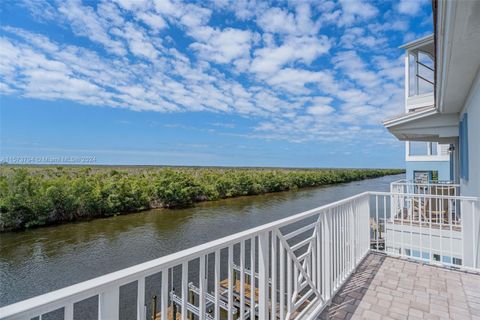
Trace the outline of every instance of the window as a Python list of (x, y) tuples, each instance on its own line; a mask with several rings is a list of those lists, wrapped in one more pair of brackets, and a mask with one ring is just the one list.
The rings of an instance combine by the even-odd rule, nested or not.
[(413, 179), (415, 182), (422, 183), (427, 183), (431, 181), (437, 181), (438, 179), (438, 171), (414, 171), (413, 174)]
[(410, 141), (409, 144), (409, 155), (414, 156), (438, 155), (438, 143), (436, 142), (430, 142), (414, 141)]
[(409, 154), (412, 156), (421, 156), (428, 155), (428, 144), (427, 142), (415, 141), (411, 141), (409, 144)]
[(429, 260), (430, 258), (430, 254), (427, 252), (422, 252), (422, 258), (425, 260)]
[(452, 263), (452, 261), (451, 257), (447, 256), (443, 256), (442, 258), (442, 262), (445, 263), (450, 263), (448, 264)]
[(468, 166), (469, 168), (468, 157), (468, 114), (464, 113), (459, 125), (459, 141), (460, 151), (459, 155), (460, 159), (460, 177), (468, 182), (469, 175), (468, 177), (469, 173)]
[(462, 265), (462, 259), (453, 257), (453, 264), (458, 265), (462, 266), (460, 265)]
[(438, 254), (433, 254), (433, 257), (434, 261), (440, 261), (440, 255)]
[(406, 256), (410, 256), (411, 254), (411, 253), (410, 249), (403, 249), (405, 250), (405, 254)]

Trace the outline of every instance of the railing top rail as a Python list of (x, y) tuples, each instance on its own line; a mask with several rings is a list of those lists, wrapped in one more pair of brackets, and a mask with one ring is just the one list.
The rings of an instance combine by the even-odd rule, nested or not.
[(0, 316), (5, 317), (27, 313), (33, 310), (48, 309), (48, 306), (55, 305), (69, 299), (76, 298), (84, 299), (96, 294), (100, 291), (113, 285), (123, 285), (133, 281), (140, 276), (147, 276), (159, 272), (164, 269), (180, 264), (187, 259), (192, 260), (197, 258), (204, 254), (228, 247), (228, 246), (256, 236), (261, 233), (270, 231), (302, 220), (317, 214), (321, 214), (330, 209), (370, 195), (370, 192), (365, 192), (306, 211), (296, 214), (292, 216), (243, 231), (187, 249), (111, 273), (41, 295), (0, 308)]
[(452, 181), (446, 181), (424, 182), (417, 182), (410, 180), (401, 179), (390, 183), (392, 184), (390, 185), (411, 185), (430, 186), (449, 186), (460, 187), (460, 184), (451, 182)]
[(478, 197), (465, 196), (461, 196), (439, 195), (425, 194), (413, 193), (391, 192), (370, 192), (370, 194), (375, 195), (379, 195), (388, 196), (393, 195), (405, 197), (420, 197), (438, 199), (454, 200), (475, 201), (473, 202), (480, 201)]

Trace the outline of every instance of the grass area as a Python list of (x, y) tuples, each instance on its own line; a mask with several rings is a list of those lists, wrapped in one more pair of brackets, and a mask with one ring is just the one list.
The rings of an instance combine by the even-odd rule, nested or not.
[(103, 217), (155, 208), (178, 208), (192, 206), (195, 202), (221, 199), (233, 197), (269, 193), (359, 180), (403, 173), (405, 170), (393, 169), (289, 169), (267, 168), (153, 167), (119, 167), (97, 166), (88, 167), (72, 166), (22, 166), (0, 165), (0, 231), (15, 230), (98, 217)]

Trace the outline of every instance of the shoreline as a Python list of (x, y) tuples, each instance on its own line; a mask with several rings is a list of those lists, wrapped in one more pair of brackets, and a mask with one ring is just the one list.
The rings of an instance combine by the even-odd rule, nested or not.
[(31, 229), (130, 214), (156, 209), (171, 209), (191, 207), (198, 203), (242, 197), (333, 185), (404, 173), (404, 169), (286, 169), (184, 168), (143, 168), (128, 169), (97, 167), (40, 167), (36, 166), (19, 168), (11, 166), (2, 168), (0, 179), (0, 233), (19, 232)]

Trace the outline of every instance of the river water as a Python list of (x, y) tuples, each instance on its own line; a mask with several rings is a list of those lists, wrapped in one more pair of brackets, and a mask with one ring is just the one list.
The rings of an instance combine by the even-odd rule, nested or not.
[(366, 191), (388, 191), (390, 182), (403, 178), (404, 174), (361, 181), (329, 186), (305, 189), (294, 191), (200, 203), (192, 208), (177, 210), (169, 210), (161, 209), (85, 222), (74, 223), (0, 235), (0, 307), (140, 263), (279, 219)]

